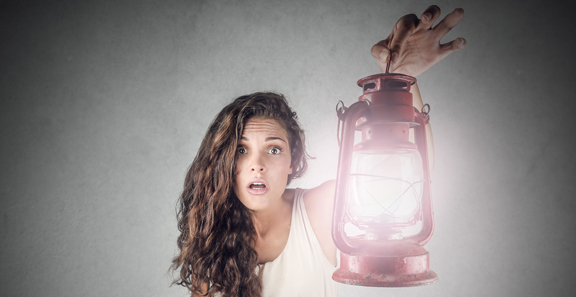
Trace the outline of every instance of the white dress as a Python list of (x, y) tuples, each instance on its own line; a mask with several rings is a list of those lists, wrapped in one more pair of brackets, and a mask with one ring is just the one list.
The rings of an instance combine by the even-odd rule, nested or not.
[(332, 280), (332, 275), (336, 268), (327, 259), (311, 226), (303, 200), (305, 190), (297, 188), (295, 191), (292, 214), (291, 226), (288, 241), (282, 253), (273, 261), (258, 266), (262, 271), (263, 297), (309, 297), (337, 296), (337, 283)]

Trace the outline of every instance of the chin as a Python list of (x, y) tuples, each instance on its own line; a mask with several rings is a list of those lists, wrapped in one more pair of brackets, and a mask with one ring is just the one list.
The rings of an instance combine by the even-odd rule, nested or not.
[(278, 194), (273, 194), (275, 193), (268, 192), (264, 194), (254, 195), (247, 192), (240, 195), (236, 194), (238, 198), (242, 203), (247, 208), (252, 211), (258, 211), (265, 210), (271, 207), (273, 201), (273, 197), (282, 197), (282, 193)]

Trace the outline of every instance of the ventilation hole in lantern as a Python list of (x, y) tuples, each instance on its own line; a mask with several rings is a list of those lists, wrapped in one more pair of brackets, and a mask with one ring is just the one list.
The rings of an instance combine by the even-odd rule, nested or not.
[(407, 83), (400, 81), (390, 81), (389, 83), (388, 81), (388, 86), (392, 88), (407, 88)]
[(373, 83), (368, 83), (364, 85), (364, 91), (370, 90), (375, 88), (376, 86), (376, 84), (372, 82)]

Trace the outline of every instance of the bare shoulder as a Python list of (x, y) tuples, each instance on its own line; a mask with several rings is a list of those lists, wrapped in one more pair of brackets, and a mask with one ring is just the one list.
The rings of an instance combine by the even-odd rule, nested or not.
[(314, 188), (307, 190), (304, 196), (304, 201), (308, 213), (313, 212), (312, 216), (319, 212), (324, 213), (326, 209), (330, 209), (330, 218), (332, 213), (332, 207), (334, 198), (335, 186), (335, 180), (329, 180)]
[(310, 223), (326, 257), (335, 267), (336, 264), (336, 248), (332, 240), (331, 231), (335, 184), (335, 180), (330, 180), (314, 188), (310, 189), (305, 193), (303, 198)]

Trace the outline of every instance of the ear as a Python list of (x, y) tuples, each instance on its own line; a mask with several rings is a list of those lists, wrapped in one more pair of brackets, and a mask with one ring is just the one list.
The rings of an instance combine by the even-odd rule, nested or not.
[(290, 166), (288, 174), (292, 174), (293, 172), (292, 166)]

